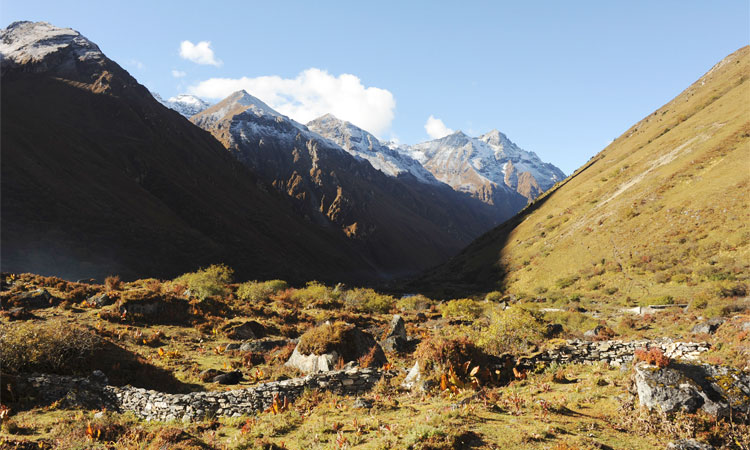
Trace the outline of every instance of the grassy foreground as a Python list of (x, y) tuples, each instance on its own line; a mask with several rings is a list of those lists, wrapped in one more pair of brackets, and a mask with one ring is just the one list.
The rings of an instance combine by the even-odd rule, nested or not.
[[(581, 337), (583, 332), (598, 325), (606, 326), (606, 335), (622, 339), (668, 337), (684, 340), (707, 340), (713, 347), (704, 360), (744, 367), (750, 354), (742, 324), (750, 320), (747, 303), (731, 296), (709, 308), (726, 321), (714, 335), (695, 335), (689, 331), (708, 308), (669, 309), (645, 316), (632, 315), (614, 307), (587, 311), (585, 300), (574, 307), (545, 313), (535, 301), (515, 302), (499, 293), (439, 303), (421, 295), (398, 298), (368, 290), (312, 284), (294, 289), (282, 281), (232, 283), (231, 270), (221, 265), (168, 281), (142, 280), (126, 283), (112, 276), (103, 284), (72, 283), (48, 276), (3, 274), (0, 356), (3, 362), (2, 404), (11, 407), (2, 420), (0, 448), (105, 448), (388, 449), (490, 449), (521, 448), (540, 449), (663, 448), (669, 440), (692, 437), (728, 448), (748, 448), (748, 427), (697, 415), (663, 416), (641, 410), (628, 390), (632, 370), (600, 364), (541, 367), (509, 381), (478, 377), (476, 381), (458, 368), (484, 365), (484, 359), (507, 352), (519, 355), (557, 342), (546, 335), (549, 323), (563, 324), (562, 338)], [(243, 388), (262, 382), (302, 375), (283, 365), (295, 346), (284, 339), (301, 337), (310, 345), (328, 345), (316, 325), (325, 320), (344, 321), (381, 338), (395, 312), (404, 316), (408, 335), (422, 342), (405, 352), (387, 354), (390, 367), (401, 375), (382, 381), (363, 398), (373, 401), (372, 409), (357, 407), (356, 398), (309, 390), (286, 411), (238, 418), (207, 418), (199, 423), (147, 423), (130, 414), (63, 408), (58, 404), (44, 404), (13, 396), (12, 376), (33, 371), (67, 374), (87, 374), (96, 368), (105, 371), (113, 384), (127, 384), (170, 392)], [(261, 353), (226, 350), (228, 344), (240, 342), (242, 325), (250, 323), (256, 337), (274, 338), (279, 342), (273, 350)], [(416, 359), (429, 365), (428, 377), (435, 381), (429, 390), (410, 392), (399, 386)], [(238, 385), (225, 387), (200, 376), (206, 369), (241, 370), (245, 379)], [(40, 288), (51, 294), (45, 302), (30, 302)], [(104, 294), (112, 304), (100, 308), (95, 299)], [(504, 311), (499, 303), (511, 301), (512, 306)], [(368, 358), (359, 358), (359, 365), (368, 365)], [(157, 313), (147, 305), (160, 305)]]

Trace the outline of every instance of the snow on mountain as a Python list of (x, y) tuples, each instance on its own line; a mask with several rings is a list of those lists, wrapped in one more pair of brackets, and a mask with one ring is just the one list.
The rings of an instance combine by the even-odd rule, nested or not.
[[(73, 29), (56, 27), (46, 22), (37, 22), (19, 21), (11, 24), (6, 28), (0, 31), (0, 55), (3, 65), (18, 65), (39, 63), (56, 54), (61, 55), (67, 51), (71, 51), (74, 57), (81, 61), (102, 60), (104, 56), (98, 46)], [(54, 63), (62, 63), (64, 60), (55, 60)]]
[(308, 123), (307, 128), (332, 141), (354, 156), (369, 161), (373, 167), (390, 176), (397, 177), (410, 174), (422, 183), (439, 183), (432, 174), (417, 161), (408, 155), (394, 150), (383, 144), (372, 134), (346, 121), (341, 120), (330, 114), (327, 114)]
[(182, 94), (172, 97), (165, 101), (159, 94), (152, 92), (153, 97), (165, 106), (178, 112), (188, 118), (203, 111), (211, 106), (210, 104), (199, 98), (189, 94)]
[(477, 138), (481, 141), (485, 143), (494, 150), (494, 158), (497, 163), (508, 164), (510, 162), (518, 173), (529, 172), (536, 180), (542, 189), (546, 190), (565, 178), (565, 174), (558, 168), (552, 164), (543, 162), (534, 152), (523, 150), (507, 138), (507, 136), (497, 130), (493, 130)]
[(477, 138), (470, 137), (459, 130), (445, 137), (411, 146), (402, 146), (392, 145), (391, 148), (418, 161), (438, 179), (461, 191), (477, 193), (486, 191), (488, 187), (514, 190), (531, 199), (565, 177), (564, 173), (554, 165), (541, 161), (535, 153), (523, 150), (498, 131), (494, 130)]
[(193, 122), (205, 129), (213, 129), (215, 125), (228, 117), (232, 118), (229, 132), (226, 136), (227, 143), (238, 139), (250, 143), (259, 143), (265, 140), (291, 145), (299, 137), (311, 141), (317, 141), (326, 145), (320, 146), (320, 150), (345, 153), (344, 149), (334, 142), (310, 130), (305, 126), (276, 111), (259, 99), (242, 90), (232, 94), (220, 102), (203, 111)]

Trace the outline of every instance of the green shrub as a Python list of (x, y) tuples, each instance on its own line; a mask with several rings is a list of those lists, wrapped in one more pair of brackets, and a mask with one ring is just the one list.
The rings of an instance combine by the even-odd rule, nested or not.
[(414, 357), (419, 363), (423, 375), (428, 379), (433, 379), (443, 373), (450, 368), (454, 369), (459, 376), (465, 376), (466, 363), (470, 361), (472, 366), (488, 367), (488, 357), (480, 348), (467, 337), (450, 338), (439, 336), (432, 336), (420, 342), (414, 353)]
[(373, 313), (387, 313), (393, 308), (396, 302), (393, 297), (386, 295), (380, 294), (371, 289), (361, 288), (357, 288), (352, 290), (347, 291), (342, 295), (342, 299), (346, 308), (360, 312)]
[(524, 352), (543, 341), (546, 330), (546, 325), (540, 318), (538, 314), (524, 308), (515, 306), (502, 311), (495, 308), (490, 315), (490, 324), (480, 335), (477, 344), (488, 352), (497, 355), (507, 352)]
[(241, 299), (256, 302), (267, 300), (269, 296), (288, 288), (288, 286), (286, 282), (282, 280), (268, 280), (270, 281), (261, 282), (251, 281), (243, 283), (237, 288), (237, 297)]
[(600, 323), (595, 319), (586, 314), (576, 311), (554, 311), (545, 313), (544, 317), (551, 323), (557, 323), (563, 325), (565, 329), (582, 332), (595, 328)]
[(560, 289), (566, 288), (571, 286), (576, 282), (578, 281), (579, 277), (577, 276), (569, 276), (571, 277), (566, 277), (560, 278), (555, 281), (556, 286)]
[(620, 290), (616, 287), (609, 287), (605, 289), (604, 292), (609, 295), (612, 295), (619, 291)]
[(72, 326), (67, 322), (60, 320), (48, 320), (40, 323), (26, 322), (0, 326), (0, 360), (2, 361), (3, 371), (8, 373), (31, 372), (66, 373), (87, 369), (94, 352), (101, 344), (100, 338), (90, 331)]
[(303, 355), (313, 354), (320, 355), (339, 349), (345, 342), (345, 337), (350, 330), (354, 329), (354, 325), (348, 324), (344, 322), (338, 321), (332, 324), (324, 324), (313, 328), (304, 333), (300, 338), (298, 349)]
[(295, 290), (291, 296), (292, 300), (304, 307), (316, 307), (328, 309), (340, 306), (339, 298), (341, 293), (316, 281), (309, 281), (305, 288)]
[(465, 298), (463, 299), (452, 300), (441, 305), (441, 313), (444, 318), (455, 318), (468, 320), (472, 320), (480, 317), (484, 313), (485, 305), (479, 302), (469, 298)]
[(659, 305), (671, 305), (675, 303), (673, 297), (668, 295), (663, 296), (659, 296), (642, 299), (639, 303), (640, 306)]
[(427, 297), (421, 294), (415, 295), (409, 295), (403, 297), (397, 301), (396, 305), (400, 310), (405, 312), (412, 311), (425, 310), (430, 309), (431, 306), (434, 305), (434, 301)]
[(498, 302), (502, 300), (504, 296), (502, 292), (498, 291), (494, 291), (487, 293), (485, 297), (485, 301), (490, 302)]
[(202, 300), (210, 296), (217, 295), (225, 295), (228, 291), (228, 284), (232, 282), (233, 270), (227, 266), (222, 264), (212, 265), (205, 269), (201, 269), (195, 272), (183, 274), (171, 282), (175, 285), (184, 285), (198, 298)]

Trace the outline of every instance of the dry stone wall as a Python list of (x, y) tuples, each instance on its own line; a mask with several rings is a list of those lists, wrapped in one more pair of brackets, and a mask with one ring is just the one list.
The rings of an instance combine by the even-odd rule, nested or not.
[(292, 401), (301, 395), (305, 389), (327, 390), (346, 395), (359, 395), (371, 389), (385, 373), (375, 369), (354, 368), (310, 375), (305, 377), (266, 383), (248, 388), (219, 392), (196, 392), (185, 394), (170, 394), (128, 386), (124, 387), (109, 386), (105, 376), (100, 372), (85, 378), (78, 378), (53, 375), (32, 375), (26, 379), (26, 391), (37, 393), (39, 399), (49, 403), (59, 401), (66, 406), (83, 406), (91, 408), (106, 408), (122, 412), (129, 411), (146, 420), (170, 421), (174, 420), (191, 421), (220, 416), (235, 417), (257, 413), (268, 408), (276, 394), (282, 402), (284, 397)]
[(526, 367), (533, 367), (540, 363), (544, 364), (555, 363), (561, 364), (574, 363), (591, 363), (604, 361), (614, 366), (619, 366), (633, 360), (635, 350), (644, 349), (659, 348), (670, 358), (674, 359), (695, 360), (702, 353), (709, 349), (709, 344), (702, 342), (698, 343), (688, 342), (677, 342), (667, 339), (656, 341), (645, 340), (631, 341), (611, 340), (594, 342), (577, 340), (570, 340), (555, 348), (519, 359), (519, 365)]
[[(266, 383), (247, 388), (218, 392), (196, 392), (185, 394), (170, 394), (128, 386), (120, 387), (108, 385), (106, 375), (96, 370), (91, 376), (80, 378), (43, 374), (36, 374), (20, 379), (20, 390), (44, 403), (58, 402), (61, 406), (81, 406), (89, 408), (105, 408), (122, 412), (129, 411), (146, 420), (169, 421), (174, 420), (191, 421), (220, 416), (235, 417), (253, 414), (267, 409), (271, 404), (275, 395), (293, 401), (307, 389), (326, 390), (345, 395), (360, 395), (371, 389), (383, 376), (394, 376), (392, 372), (353, 367), (349, 369), (312, 374), (305, 377)], [(660, 348), (672, 359), (695, 359), (703, 352), (708, 350), (708, 344), (664, 341), (639, 341), (625, 342), (616, 340), (596, 342), (571, 340), (556, 348), (519, 359), (518, 365), (522, 367), (533, 367), (538, 364), (561, 363), (589, 363), (604, 361), (616, 366), (632, 360), (634, 351), (640, 348)]]

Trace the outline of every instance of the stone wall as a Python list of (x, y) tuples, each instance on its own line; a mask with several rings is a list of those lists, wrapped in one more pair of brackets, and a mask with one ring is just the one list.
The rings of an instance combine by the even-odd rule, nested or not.
[[(384, 372), (377, 369), (356, 368), (312, 374), (305, 377), (261, 384), (251, 387), (227, 391), (199, 392), (184, 394), (170, 394), (128, 386), (123, 387), (109, 386), (103, 373), (96, 371), (89, 377), (79, 378), (51, 375), (33, 375), (18, 379), (19, 390), (43, 403), (59, 402), (60, 406), (81, 406), (93, 409), (102, 407), (121, 412), (130, 411), (143, 419), (163, 421), (177, 420), (190, 421), (219, 416), (236, 417), (253, 414), (265, 410), (271, 405), (274, 395), (293, 401), (307, 389), (326, 390), (346, 395), (360, 395), (372, 388), (383, 376), (393, 376), (393, 372)], [(518, 366), (531, 369), (538, 364), (560, 363), (590, 363), (604, 361), (615, 366), (631, 361), (635, 349), (659, 347), (672, 359), (695, 359), (703, 352), (708, 351), (708, 344), (675, 342), (669, 340), (624, 342), (617, 340), (594, 342), (571, 340), (563, 343), (555, 348), (519, 359)]]
[(519, 358), (519, 365), (528, 368), (534, 367), (539, 363), (547, 364), (552, 363), (564, 364), (571, 363), (591, 363), (604, 361), (614, 366), (619, 366), (625, 363), (632, 361), (635, 350), (642, 349), (658, 348), (664, 351), (665, 355), (673, 359), (696, 360), (702, 352), (709, 350), (709, 343), (678, 342), (666, 339), (658, 341), (641, 340), (628, 342), (617, 340), (612, 340), (593, 342), (577, 340), (570, 340), (559, 346), (527, 357)]
[(122, 412), (129, 411), (146, 420), (168, 421), (173, 420), (191, 421), (218, 416), (238, 417), (242, 415), (250, 415), (267, 409), (272, 403), (275, 394), (281, 402), (285, 396), (290, 402), (301, 395), (305, 389), (327, 390), (346, 395), (359, 395), (371, 389), (385, 373), (375, 369), (353, 369), (333, 371), (309, 375), (305, 377), (260, 384), (252, 387), (219, 392), (196, 392), (185, 394), (170, 394), (128, 386), (123, 387), (109, 386), (106, 378), (100, 371), (87, 378), (78, 378), (53, 375), (32, 375), (27, 377), (22, 390), (36, 394), (38, 400), (48, 403), (59, 401), (63, 406), (84, 406), (90, 408), (106, 408)]

